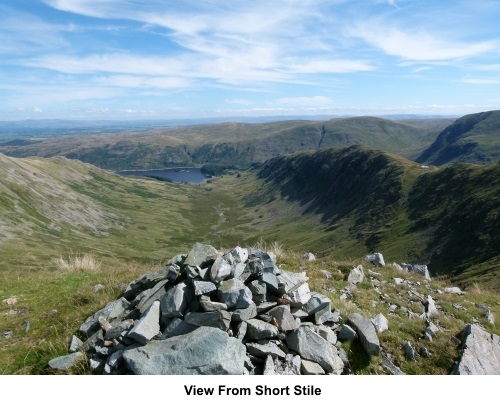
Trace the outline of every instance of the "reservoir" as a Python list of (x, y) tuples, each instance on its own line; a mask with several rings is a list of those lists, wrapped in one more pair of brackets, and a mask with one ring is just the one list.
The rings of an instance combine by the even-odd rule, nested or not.
[(169, 169), (139, 170), (130, 170), (118, 171), (115, 173), (126, 176), (132, 176), (149, 177), (165, 181), (182, 182), (194, 184), (199, 184), (211, 176), (203, 174), (200, 168), (171, 168)]

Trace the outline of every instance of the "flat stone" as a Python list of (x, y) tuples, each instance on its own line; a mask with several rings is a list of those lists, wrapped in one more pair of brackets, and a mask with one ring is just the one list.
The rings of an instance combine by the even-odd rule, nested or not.
[(111, 321), (121, 316), (130, 305), (129, 301), (128, 301), (123, 297), (119, 299), (108, 303), (105, 307), (94, 314), (87, 318), (85, 322), (80, 326), (79, 331), (83, 333), (88, 336), (90, 336), (100, 329), (100, 325), (98, 319), (101, 316), (109, 321)]
[(145, 346), (125, 351), (123, 357), (127, 367), (133, 374), (144, 375), (243, 375), (246, 352), (245, 346), (236, 338), (229, 337), (227, 333), (215, 328), (201, 327), (186, 335), (176, 336), (165, 340), (148, 342)]
[(337, 343), (337, 335), (329, 328), (325, 326), (321, 325), (317, 327), (317, 333), (331, 344), (334, 345)]
[(79, 351), (80, 351), (83, 345), (83, 342), (77, 336), (73, 335), (69, 343), (68, 351), (72, 353)]
[(123, 297), (129, 300), (135, 298), (139, 292), (148, 289), (152, 287), (159, 282), (167, 278), (167, 277), (169, 271), (166, 267), (156, 271), (151, 271), (144, 274), (135, 280), (126, 287), (124, 292)]
[(199, 327), (188, 323), (184, 321), (179, 318), (174, 318), (171, 322), (165, 329), (161, 337), (163, 340), (171, 338), (171, 337), (185, 335), (193, 331)]
[(434, 314), (438, 313), (438, 310), (433, 299), (430, 295), (428, 295), (424, 303), (424, 304), (426, 308), (426, 312), (427, 316), (431, 316)]
[(247, 321), (247, 332), (246, 336), (251, 339), (255, 340), (264, 339), (270, 339), (275, 337), (278, 335), (279, 331), (277, 327), (273, 325), (258, 319), (251, 319)]
[(229, 325), (231, 320), (231, 313), (224, 311), (217, 311), (213, 312), (191, 312), (185, 316), (184, 321), (189, 324), (197, 326), (204, 326), (216, 328), (226, 331), (229, 329)]
[(349, 274), (347, 280), (349, 283), (356, 284), (363, 282), (364, 278), (363, 266), (362, 265), (358, 265), (358, 266), (352, 269)]
[(217, 302), (208, 300), (210, 299), (202, 300), (200, 299), (199, 303), (202, 308), (205, 312), (211, 312), (215, 311), (226, 310), (228, 309), (226, 304)]
[(256, 306), (253, 302), (248, 308), (235, 310), (232, 314), (231, 320), (239, 322), (248, 320), (256, 317), (257, 315), (257, 308)]
[(279, 286), (279, 294), (286, 294), (291, 292), (297, 289), (300, 285), (304, 284), (307, 280), (307, 276), (305, 276), (305, 273), (294, 273), (283, 270), (278, 276)]
[(302, 358), (301, 365), (301, 373), (304, 375), (323, 375), (326, 373), (323, 369), (318, 363), (311, 361), (303, 359)]
[(280, 331), (286, 332), (297, 329), (297, 325), (294, 317), (291, 313), (289, 307), (285, 305), (281, 305), (274, 308), (269, 311), (269, 315), (271, 315), (274, 321), (273, 323), (277, 326)]
[(124, 351), (122, 350), (118, 350), (109, 356), (106, 363), (112, 368), (116, 368), (120, 367), (123, 362), (123, 355)]
[(241, 281), (237, 279), (231, 279), (224, 282), (219, 288), (217, 293), (220, 301), (227, 305), (228, 309), (243, 309), (248, 307), (253, 304), (252, 298), (252, 294), (248, 287)]
[(306, 327), (300, 327), (300, 328), (290, 333), (286, 340), (288, 347), (296, 352), (301, 356), (302, 360), (309, 360), (318, 363), (327, 373), (341, 374), (343, 369), (343, 363), (338, 354), (336, 348), (318, 334)]
[(311, 293), (311, 299), (301, 308), (310, 315), (311, 315), (320, 310), (331, 305), (331, 303), (330, 299), (323, 295), (319, 293), (315, 292)]
[(189, 305), (192, 299), (193, 291), (183, 281), (169, 290), (162, 298), (160, 304), (162, 318), (184, 317), (183, 316)]
[(105, 332), (104, 339), (107, 340), (111, 340), (117, 338), (130, 329), (134, 323), (135, 322), (131, 319), (126, 319), (126, 320), (119, 322), (115, 324), (109, 329)]
[(366, 353), (370, 355), (380, 355), (380, 345), (379, 340), (377, 336), (375, 328), (371, 321), (367, 318), (357, 313), (353, 313), (348, 316), (349, 321), (353, 326), (357, 333), (361, 343)]
[(383, 314), (379, 313), (379, 314), (375, 316), (376, 317), (370, 319), (375, 328), (375, 329), (377, 333), (381, 333), (389, 329), (389, 326), (388, 321)]
[(345, 323), (341, 328), (338, 334), (338, 340), (342, 341), (351, 341), (357, 338), (357, 334), (355, 330)]
[(277, 276), (273, 273), (269, 272), (265, 272), (260, 275), (259, 280), (266, 284), (267, 288), (267, 292), (268, 291), (274, 294), (279, 294), (279, 280)]
[(194, 294), (197, 296), (210, 293), (211, 292), (216, 290), (217, 288), (215, 284), (211, 282), (205, 281), (194, 280), (193, 282), (194, 290)]
[(251, 354), (255, 356), (264, 358), (270, 355), (273, 359), (280, 358), (284, 359), (286, 355), (274, 342), (268, 341), (265, 343), (258, 343), (252, 342), (246, 343), (247, 351)]
[(489, 333), (476, 325), (468, 324), (460, 334), (460, 339), (462, 343), (462, 351), (460, 360), (452, 372), (452, 374), (467, 375), (500, 375), (500, 339), (498, 335)]
[(127, 337), (133, 339), (142, 344), (145, 344), (160, 332), (160, 327), (159, 323), (160, 317), (160, 301), (155, 301), (144, 313), (127, 335)]
[(340, 318), (339, 316), (339, 312), (332, 312), (331, 310), (331, 306), (329, 305), (325, 307), (314, 313), (314, 322), (318, 325), (329, 322), (334, 322), (332, 323), (338, 322)]
[(180, 266), (176, 264), (168, 264), (165, 268), (165, 269), (167, 272), (167, 279), (168, 281), (175, 282), (180, 272)]
[(405, 375), (405, 374), (401, 369), (396, 366), (385, 356), (383, 356), (383, 367), (387, 369), (392, 375)]
[(81, 352), (76, 352), (63, 356), (57, 357), (51, 360), (50, 360), (48, 364), (50, 368), (62, 371), (68, 371), (75, 366), (85, 358), (85, 355)]
[(185, 265), (193, 266), (194, 267), (198, 266), (203, 267), (208, 263), (215, 260), (218, 256), (217, 250), (212, 246), (204, 244), (199, 243), (195, 243), (193, 246), (184, 262)]
[(214, 262), (210, 270), (210, 280), (215, 283), (218, 283), (231, 277), (232, 271), (233, 270), (230, 264), (222, 257), (217, 257)]
[(154, 301), (159, 300), (167, 293), (166, 286), (168, 280), (162, 280), (156, 284), (143, 295), (142, 296), (139, 302), (136, 306), (142, 314)]

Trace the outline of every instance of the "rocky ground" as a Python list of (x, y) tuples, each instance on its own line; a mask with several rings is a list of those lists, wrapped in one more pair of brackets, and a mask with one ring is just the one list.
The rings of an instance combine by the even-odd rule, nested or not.
[[(84, 360), (93, 373), (112, 374), (353, 374), (352, 362), (360, 356), (381, 358), (379, 373), (404, 374), (387, 345), (379, 343), (390, 328), (395, 328), (391, 316), (417, 319), (424, 324), (419, 342), (408, 340), (399, 348), (408, 363), (433, 356), (430, 344), (437, 336), (451, 333), (439, 319), (446, 311), (435, 297), (443, 295), (462, 297), (465, 293), (455, 286), (433, 291), (428, 285), (430, 278), (427, 266), (403, 263), (386, 265), (380, 252), (366, 256), (365, 261), (342, 275), (342, 289), (334, 289), (327, 283), (340, 276), (327, 270), (320, 270), (320, 277), (327, 282), (324, 286), (325, 294), (310, 290), (307, 271), (291, 272), (277, 265), (275, 253), (253, 248), (235, 248), (227, 252), (218, 252), (214, 247), (196, 243), (189, 253), (175, 256), (160, 270), (148, 272), (125, 287), (122, 296), (91, 316), (81, 325), (78, 335), (71, 338), (69, 354), (49, 361), (50, 368), (67, 372)], [(460, 355), (450, 372), (454, 374), (500, 374), (500, 341), (498, 336), (486, 331), (482, 324), (494, 323), (494, 314), (487, 306), (479, 306), (482, 317), (467, 325), (457, 337), (449, 336), (460, 348)], [(349, 303), (356, 295), (357, 286), (368, 288), (379, 298), (372, 301), (372, 308), (384, 308), (385, 315), (381, 312), (371, 317), (355, 305), (335, 306), (327, 295), (335, 294), (339, 302)], [(392, 302), (388, 287), (400, 288), (398, 304)], [(301, 257), (304, 263), (315, 262), (314, 254), (308, 253)], [(401, 276), (387, 279), (394, 271)], [(421, 293), (426, 287), (429, 293)], [(400, 303), (407, 302), (407, 308)]]

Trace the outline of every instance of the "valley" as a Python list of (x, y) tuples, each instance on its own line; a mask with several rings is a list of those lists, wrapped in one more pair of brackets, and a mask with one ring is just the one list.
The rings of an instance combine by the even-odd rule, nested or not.
[[(0, 330), (13, 332), (0, 348), (0, 374), (46, 373), (47, 360), (66, 351), (66, 339), (83, 319), (120, 294), (121, 285), (154, 268), (159, 268), (176, 253), (187, 252), (195, 242), (209, 243), (221, 250), (239, 246), (265, 246), (288, 252), (282, 262), (294, 272), (305, 266), (312, 275), (311, 285), (322, 290), (322, 268), (339, 274), (335, 289), (343, 288), (343, 277), (369, 253), (382, 251), (387, 262), (428, 264), (434, 291), (454, 283), (465, 289), (471, 302), (483, 300), (499, 318), (498, 295), (500, 288), (500, 166), (496, 161), (498, 132), (491, 122), (494, 113), (462, 118), (455, 123), (436, 121), (421, 125), (371, 118), (338, 119), (322, 123), (297, 121), (255, 124), (218, 124), (150, 133), (55, 138), (24, 145), (0, 147), (8, 156), (0, 155), (0, 202), (1, 300), (16, 297), (18, 304), (12, 309), (4, 305)], [(106, 169), (140, 169), (183, 166), (213, 165), (221, 174), (198, 185), (183, 184), (120, 176)], [(452, 165), (435, 166), (453, 145), (449, 134), (470, 134), (474, 126), (474, 141), (482, 152), (466, 153)], [(367, 284), (358, 292), (354, 302), (339, 302), (337, 293), (328, 293), (344, 312), (355, 307), (367, 310), (374, 293)], [(467, 314), (454, 312), (454, 318), (442, 322), (453, 332), (480, 315), (474, 303), (469, 305)], [(415, 373), (446, 373), (457, 354), (452, 353), (442, 366), (432, 365), (408, 367), (407, 371)], [(60, 265), (88, 255), (92, 256), (94, 266), (69, 269)], [(404, 337), (395, 334), (385, 343), (394, 353)], [(318, 263), (304, 264), (300, 255), (308, 250), (318, 256)], [(375, 364), (359, 364), (358, 372), (374, 371)], [(25, 319), (31, 321), (29, 334), (22, 329)], [(105, 286), (98, 294), (90, 292), (98, 284)], [(494, 334), (500, 332), (496, 325), (487, 325)], [(477, 134), (485, 125), (489, 128), (481, 137)]]

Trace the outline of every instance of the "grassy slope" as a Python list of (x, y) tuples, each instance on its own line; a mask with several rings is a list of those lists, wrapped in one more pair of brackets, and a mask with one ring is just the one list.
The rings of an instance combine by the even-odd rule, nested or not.
[(500, 225), (500, 165), (484, 166), (465, 165), (442, 169), (425, 169), (404, 159), (359, 147), (328, 150), (273, 159), (262, 167), (257, 191), (241, 196), (246, 202), (248, 220), (262, 235), (297, 249), (312, 249), (317, 253), (347, 258), (359, 256), (371, 251), (381, 251), (393, 260), (427, 263), (433, 273), (451, 275), (464, 284), (482, 282), (496, 289), (500, 289), (500, 242), (497, 230)]
[(434, 140), (436, 132), (431, 131), (427, 128), (384, 119), (369, 117), (337, 119), (325, 122), (315, 121), (286, 121), (258, 124), (229, 123), (188, 127), (165, 130), (152, 131), (148, 133), (94, 136), (75, 136), (49, 139), (28, 145), (9, 146), (0, 148), (0, 152), (19, 157), (36, 156), (48, 157), (61, 155), (91, 163), (104, 168), (115, 169), (152, 168), (192, 165), (201, 165), (209, 163), (247, 167), (255, 162), (262, 162), (276, 155), (335, 146), (347, 146), (361, 144), (399, 154), (406, 157), (414, 157)]
[[(438, 302), (448, 311), (440, 316), (439, 323), (450, 332), (442, 335), (428, 347), (434, 354), (432, 359), (414, 364), (404, 360), (400, 348), (406, 340), (416, 341), (422, 332), (422, 322), (407, 319), (403, 314), (389, 315), (384, 304), (372, 309), (371, 301), (379, 297), (367, 282), (359, 286), (352, 302), (339, 301), (338, 291), (345, 286), (344, 276), (372, 247), (381, 246), (387, 261), (408, 260), (425, 250), (429, 239), (425, 232), (413, 229), (415, 222), (406, 210), (408, 198), (427, 198), (434, 187), (432, 181), (439, 182), (450, 169), (423, 171), (415, 163), (355, 146), (349, 150), (325, 151), (288, 158), (277, 158), (268, 165), (269, 174), (274, 173), (276, 181), (265, 178), (265, 168), (260, 177), (251, 171), (226, 175), (201, 186), (178, 185), (147, 180), (123, 178), (87, 165), (62, 159), (3, 159), (2, 170), (15, 170), (24, 179), (35, 171), (40, 176), (52, 177), (66, 193), (50, 202), (54, 212), (70, 197), (87, 198), (103, 213), (103, 218), (112, 218), (111, 226), (84, 229), (66, 223), (57, 217), (49, 219), (64, 229), (49, 232), (45, 223), (33, 220), (34, 225), (19, 232), (12, 226), (10, 238), (3, 238), (0, 247), (2, 253), (0, 299), (17, 296), (19, 303), (12, 307), (1, 304), (4, 315), (12, 308), (20, 311), (15, 315), (5, 315), (0, 318), (0, 331), (12, 330), (14, 334), (0, 346), (0, 373), (44, 373), (47, 360), (66, 352), (66, 340), (86, 317), (119, 295), (119, 284), (128, 282), (177, 253), (186, 251), (196, 240), (227, 248), (237, 245), (253, 245), (263, 238), (269, 242), (278, 241), (286, 247), (300, 252), (311, 250), (323, 257), (317, 262), (304, 264), (293, 251), (281, 260), (287, 269), (298, 270), (300, 265), (307, 269), (313, 288), (330, 296), (334, 304), (344, 315), (358, 309), (370, 316), (382, 311), (393, 327), (380, 338), (384, 349), (395, 356), (395, 363), (409, 373), (447, 373), (457, 355), (448, 338), (480, 314), (474, 303), (486, 303), (500, 317), (495, 303), (499, 301), (497, 294), (471, 289), (466, 301), (453, 296), (438, 297)], [(480, 181), (485, 174), (499, 178), (494, 167), (462, 167), (468, 174), (458, 173), (454, 191), (463, 190), (471, 195), (483, 187)], [(51, 260), (60, 256), (80, 255), (89, 252), (103, 264), (96, 270), (67, 271), (56, 267)], [(25, 198), (21, 188), (11, 195), (2, 188), (2, 198), (9, 194), (11, 203), (1, 200), (2, 220), (13, 217), (4, 213)], [(380, 372), (378, 359), (361, 358), (353, 358), (356, 372)], [(386, 285), (382, 288), (394, 304), (408, 305), (401, 297), (407, 287)], [(444, 288), (448, 281), (432, 280), (430, 291), (422, 286), (422, 293)], [(442, 213), (432, 208), (435, 202), (427, 201), (432, 221), (441, 221)], [(35, 212), (42, 212), (43, 198), (27, 200)], [(385, 268), (382, 279), (389, 281), (400, 273)], [(334, 273), (334, 279), (326, 281), (321, 273), (322, 268)], [(106, 288), (98, 293), (92, 293), (92, 287), (99, 282)], [(455, 301), (466, 307), (466, 312), (457, 310), (450, 305)], [(36, 181), (27, 188), (42, 195)], [(31, 322), (29, 334), (23, 331), (24, 319)], [(460, 186), (468, 178), (467, 184), (474, 185), (469, 191)], [(348, 187), (338, 195), (335, 185)], [(495, 195), (485, 193), (484, 198), (494, 200)], [(318, 199), (308, 200), (315, 194), (325, 194)], [(298, 181), (299, 189), (292, 189), (293, 181)], [(315, 177), (315, 169), (322, 170), (322, 175)], [(29, 212), (22, 215), (28, 225)], [(385, 208), (387, 212), (377, 213), (377, 208)], [(498, 327), (489, 327), (492, 332), (498, 333)], [(309, 179), (302, 170), (307, 165)], [(484, 177), (484, 182), (491, 182), (491, 177)], [(341, 203), (347, 196), (349, 203)]]
[(441, 165), (456, 162), (481, 163), (497, 163), (500, 159), (500, 111), (489, 111), (489, 112), (467, 115), (459, 119), (441, 132), (435, 142), (418, 157), (417, 161), (437, 165)]

